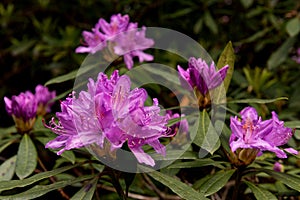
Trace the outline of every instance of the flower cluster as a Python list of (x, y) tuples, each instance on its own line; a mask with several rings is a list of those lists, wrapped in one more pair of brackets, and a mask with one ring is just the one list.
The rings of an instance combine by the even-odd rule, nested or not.
[(121, 14), (118, 14), (111, 16), (110, 23), (101, 18), (92, 30), (93, 32), (83, 31), (82, 35), (83, 35), (85, 41), (84, 46), (80, 46), (76, 49), (76, 53), (91, 53), (93, 54), (104, 49), (106, 46), (108, 50), (113, 49), (113, 53), (119, 56), (124, 56), (124, 61), (128, 69), (131, 69), (133, 66), (133, 57), (138, 57), (139, 62), (148, 61), (152, 61), (154, 56), (144, 53), (143, 50), (147, 49), (154, 45), (154, 41), (151, 39), (145, 37), (146, 27), (142, 27), (141, 31), (138, 28), (138, 23), (129, 22), (129, 16), (127, 15), (122, 16)]
[(11, 99), (4, 97), (5, 105), (8, 114), (12, 116), (15, 122), (17, 130), (22, 133), (31, 130), (33, 126), (35, 121), (36, 115), (44, 115), (48, 112), (50, 112), (50, 107), (54, 103), (50, 102), (56, 95), (55, 91), (51, 92), (47, 89), (49, 88), (39, 85), (35, 89), (35, 95), (29, 91), (23, 92), (18, 95), (19, 96), (14, 95)]
[(189, 60), (188, 64), (188, 68), (186, 71), (183, 69), (178, 65), (178, 68), (179, 74), (183, 80), (185, 80), (191, 86), (188, 88), (195, 88), (204, 96), (211, 90), (219, 86), (225, 78), (229, 66), (227, 65), (218, 71), (216, 71), (216, 68), (214, 63), (212, 62), (210, 66), (203, 60), (200, 58), (197, 59), (193, 57), (192, 56)]
[(168, 133), (166, 125), (168, 117), (160, 115), (160, 110), (157, 99), (153, 99), (154, 104), (151, 106), (143, 106), (147, 98), (147, 93), (144, 89), (138, 88), (130, 90), (131, 81), (127, 75), (119, 76), (118, 72), (116, 69), (109, 79), (104, 73), (100, 72), (96, 82), (90, 78), (88, 85), (88, 91), (81, 91), (76, 99), (74, 93), (61, 103), (61, 112), (55, 113), (59, 121), (57, 124), (53, 118), (49, 125), (44, 125), (60, 136), (46, 144), (46, 148), (63, 148), (57, 153), (60, 154), (66, 150), (87, 146), (92, 144), (96, 144), (101, 148), (105, 148), (105, 141), (108, 141), (112, 151), (121, 148), (126, 141), (129, 148), (140, 163), (144, 163), (151, 166), (155, 165), (154, 160), (147, 154), (143, 151), (142, 146), (147, 144), (153, 147), (156, 152), (165, 155), (165, 147), (160, 143), (159, 138), (172, 136)]
[(207, 107), (210, 103), (210, 98), (208, 92), (213, 89), (221, 85), (226, 76), (229, 66), (227, 65), (222, 68), (217, 72), (213, 61), (209, 67), (206, 62), (200, 58), (197, 59), (191, 56), (188, 63), (188, 68), (189, 69), (185, 70), (178, 65), (178, 70), (181, 82), (187, 89), (195, 91), (198, 99), (198, 103), (200, 107)]
[[(232, 131), (232, 134), (230, 138), (230, 146), (233, 153), (239, 149), (251, 149), (256, 152), (254, 156), (261, 154), (262, 151), (270, 151), (275, 153), (277, 157), (282, 158), (286, 158), (287, 156), (285, 152), (277, 146), (281, 146), (287, 143), (292, 136), (292, 129), (284, 127), (284, 122), (279, 120), (277, 114), (274, 112), (272, 112), (272, 119), (266, 120), (262, 120), (258, 115), (256, 111), (253, 107), (246, 107), (240, 112), (241, 120), (236, 116), (231, 118), (231, 122), (230, 127)], [(283, 149), (291, 154), (298, 154), (298, 151), (291, 148)]]

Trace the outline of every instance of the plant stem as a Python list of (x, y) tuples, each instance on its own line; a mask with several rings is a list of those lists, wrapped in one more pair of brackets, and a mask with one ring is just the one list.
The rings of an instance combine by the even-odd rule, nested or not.
[(233, 193), (233, 197), (232, 200), (238, 200), (239, 192), (239, 188), (241, 183), (242, 173), (244, 169), (242, 168), (238, 168), (236, 172), (235, 185)]
[(112, 180), (112, 183), (116, 190), (120, 198), (120, 199), (125, 200), (127, 199), (121, 186), (119, 180), (119, 178), (115, 170), (114, 169), (110, 169), (110, 176)]

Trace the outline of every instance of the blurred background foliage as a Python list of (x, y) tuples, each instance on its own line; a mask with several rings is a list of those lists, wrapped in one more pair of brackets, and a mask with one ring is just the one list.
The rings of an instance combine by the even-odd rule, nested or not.
[[(82, 39), (81, 32), (85, 30), (90, 30), (100, 17), (108, 20), (111, 15), (116, 13), (129, 14), (131, 21), (139, 22), (139, 26), (143, 25), (173, 29), (191, 37), (200, 43), (211, 55), (215, 62), (228, 41), (232, 41), (236, 55), (235, 70), (231, 86), (227, 95), (228, 99), (259, 98), (275, 98), (281, 96), (289, 97), (288, 101), (283, 100), (267, 106), (261, 105), (260, 112), (264, 115), (268, 115), (270, 110), (278, 110), (286, 119), (293, 120), (299, 119), (300, 105), (299, 107), (300, 93), (299, 64), (292, 59), (300, 43), (299, 39), (300, 25), (300, 2), (292, 0), (281, 1), (277, 0), (209, 0), (193, 0), (185, 1), (179, 0), (157, 1), (147, 0), (143, 1), (131, 0), (118, 1), (98, 0), (75, 0), (69, 1), (47, 0), (29, 0), (23, 1), (3, 0), (0, 4), (0, 38), (0, 86), (1, 84), (0, 99), (6, 96), (10, 97), (26, 90), (33, 90), (37, 84), (44, 84), (47, 80), (66, 73), (78, 68), (86, 55), (74, 54), (75, 48), (80, 45)], [(1, 101), (0, 106), (0, 127), (12, 126), (13, 122), (6, 113), (4, 107), (5, 102)], [(49, 89), (56, 90), (58, 94), (71, 87), (73, 83), (65, 83), (66, 85), (51, 85)], [(174, 60), (171, 66), (176, 67)]]

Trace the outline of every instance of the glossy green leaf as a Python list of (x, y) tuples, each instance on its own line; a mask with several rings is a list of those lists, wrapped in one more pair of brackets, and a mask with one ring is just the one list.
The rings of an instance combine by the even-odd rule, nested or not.
[(67, 166), (56, 169), (51, 171), (43, 172), (40, 173), (25, 179), (21, 180), (2, 181), (0, 183), (0, 192), (6, 190), (12, 189), (18, 187), (24, 187), (46, 178), (59, 174), (73, 168), (78, 166), (80, 164), (76, 164), (78, 165)]
[(272, 177), (280, 181), (286, 185), (299, 192), (300, 192), (300, 176), (292, 175), (284, 173), (277, 172), (273, 170), (263, 169), (259, 169), (262, 171), (268, 174)]
[(227, 103), (235, 103), (233, 104), (240, 103), (247, 103), (245, 104), (255, 103), (262, 104), (271, 103), (282, 100), (288, 100), (288, 98), (286, 97), (277, 97), (279, 98), (271, 99), (240, 99), (228, 101)]
[(220, 190), (228, 181), (231, 177), (235, 171), (235, 169), (231, 169), (233, 170), (224, 171), (220, 171), (212, 175), (209, 175), (209, 178), (205, 177), (203, 178), (205, 179), (200, 186), (198, 186), (199, 191), (205, 193), (205, 196), (208, 196), (213, 194)]
[(35, 147), (32, 141), (28, 135), (26, 134), (25, 133), (20, 143), (17, 155), (16, 166), (16, 175), (21, 179), (23, 179), (31, 174), (35, 169), (37, 165), (37, 152)]
[(16, 160), (17, 156), (14, 156), (8, 159), (4, 162), (1, 164), (0, 169), (0, 181), (6, 181), (11, 180), (12, 176), (13, 177), (15, 170)]
[(288, 56), (290, 48), (292, 48), (296, 40), (296, 37), (290, 37), (274, 52), (271, 55), (267, 62), (267, 65), (270, 70), (277, 68), (277, 67), (285, 61)]
[(193, 142), (198, 146), (212, 154), (220, 147), (220, 141), (219, 136), (217, 133), (210, 120), (210, 118), (206, 110), (203, 110), (200, 115), (199, 126), (197, 132), (197, 134)]
[(85, 176), (81, 176), (77, 178), (69, 180), (56, 182), (52, 184), (48, 185), (37, 185), (30, 189), (26, 191), (15, 195), (5, 196), (0, 196), (0, 199), (11, 199), (16, 200), (33, 199), (41, 196), (51, 191), (56, 190), (60, 188), (80, 182), (90, 179), (94, 177), (94, 175), (87, 175)]
[(292, 37), (297, 35), (300, 31), (300, 21), (299, 17), (295, 17), (295, 18), (289, 20), (286, 25), (286, 30), (288, 34)]
[(96, 177), (90, 181), (81, 188), (71, 199), (72, 200), (90, 200), (92, 199), (97, 185), (98, 179), (98, 177)]
[(161, 173), (157, 171), (152, 171), (154, 172), (149, 172), (148, 175), (155, 179), (157, 181), (163, 184), (169, 188), (175, 193), (181, 197), (181, 198), (185, 199), (202, 200), (206, 200), (206, 199), (203, 194), (200, 193), (196, 191), (192, 188), (179, 180), (165, 174)]
[(275, 196), (270, 192), (267, 190), (256, 186), (252, 183), (247, 181), (243, 181), (247, 184), (254, 194), (254, 197), (255, 195), (256, 199), (261, 200), (277, 200), (276, 196)]

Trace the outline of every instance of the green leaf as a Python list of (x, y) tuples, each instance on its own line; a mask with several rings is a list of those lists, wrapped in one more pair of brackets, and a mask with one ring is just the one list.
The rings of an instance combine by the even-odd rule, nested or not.
[(197, 34), (202, 30), (203, 24), (203, 18), (199, 18), (195, 24), (193, 30), (195, 34)]
[(222, 85), (216, 88), (211, 91), (212, 99), (213, 103), (215, 104), (224, 103), (226, 100), (226, 93), (229, 87), (232, 77), (234, 70), (234, 65), (235, 59), (234, 50), (231, 42), (228, 42), (226, 46), (220, 56), (217, 64), (217, 68), (220, 70), (222, 68), (227, 65), (229, 66), (226, 76)]
[(277, 97), (279, 98), (271, 99), (240, 99), (228, 101), (227, 103), (235, 103), (233, 104), (240, 103), (247, 103), (245, 104), (255, 103), (262, 104), (271, 103), (282, 100), (288, 100), (288, 98), (286, 97)]
[(6, 134), (14, 133), (17, 132), (17, 131), (15, 126), (10, 126), (12, 127), (4, 128), (0, 128), (0, 131), (1, 137)]
[(66, 81), (71, 80), (76, 78), (77, 72), (79, 70), (76, 70), (72, 71), (67, 74), (62, 75), (49, 80), (50, 81), (47, 81), (44, 85), (46, 86), (57, 83), (61, 83)]
[[(198, 159), (198, 154), (196, 152), (188, 151), (187, 151), (183, 153), (183, 151), (181, 150), (174, 150), (170, 151), (165, 152), (167, 153), (166, 156), (162, 156), (157, 154), (153, 154), (152, 157), (156, 160), (168, 160), (185, 159)], [(181, 154), (183, 155), (180, 155)]]
[(96, 177), (89, 182), (76, 193), (71, 199), (72, 200), (90, 200), (92, 199), (97, 185), (98, 179), (98, 177)]
[(217, 68), (220, 69), (224, 67), (225, 65), (229, 65), (229, 70), (228, 68), (227, 74), (224, 80), (224, 86), (226, 90), (227, 91), (229, 87), (232, 77), (234, 69), (234, 65), (235, 59), (234, 50), (232, 46), (232, 41), (228, 42), (220, 56), (217, 64)]
[(6, 190), (12, 189), (18, 187), (24, 187), (31, 184), (46, 178), (59, 174), (73, 168), (78, 166), (80, 164), (76, 164), (78, 165), (67, 166), (50, 171), (40, 173), (30, 177), (26, 179), (20, 180), (2, 181), (0, 181), (0, 192)]
[(207, 10), (204, 14), (204, 17), (203, 17), (205, 25), (209, 28), (212, 33), (216, 35), (218, 32), (218, 27), (215, 21), (211, 15), (212, 14), (208, 11)]
[(41, 196), (51, 191), (56, 190), (63, 187), (77, 183), (83, 181), (90, 179), (94, 177), (94, 175), (88, 175), (84, 176), (81, 176), (77, 178), (65, 181), (56, 182), (52, 184), (48, 185), (37, 185), (30, 189), (26, 191), (15, 195), (5, 196), (0, 196), (0, 199), (11, 199), (16, 200), (33, 199)]
[(223, 122), (225, 121), (217, 120), (215, 123), (215, 127), (223, 127), (222, 132), (220, 136), (220, 140), (221, 144), (225, 151), (229, 153), (231, 151), (230, 148), (229, 143), (229, 139), (231, 135), (231, 131), (228, 126)]
[(185, 16), (190, 13), (195, 9), (191, 7), (188, 8), (184, 8), (180, 9), (177, 11), (173, 13), (167, 15), (163, 15), (166, 16), (163, 18), (168, 19), (172, 19), (180, 17)]
[(168, 168), (193, 168), (207, 166), (211, 166), (209, 165), (215, 166), (222, 169), (225, 167), (220, 164), (227, 163), (225, 162), (219, 161), (215, 161), (209, 158), (204, 158), (206, 159), (194, 160), (196, 161), (180, 162), (169, 165)]
[(205, 111), (207, 110), (203, 110), (200, 115), (199, 126), (197, 132), (197, 134), (193, 142), (194, 143), (207, 151), (212, 154), (220, 147), (220, 143), (219, 136), (216, 131), (211, 122), (208, 113)]
[(299, 17), (295, 17), (295, 18), (289, 20), (286, 25), (286, 29), (287, 33), (291, 36), (290, 37), (296, 36), (300, 31), (300, 21)]
[(13, 140), (10, 139), (8, 140), (7, 141), (5, 144), (1, 144), (0, 147), (0, 153), (13, 143), (15, 142), (14, 138)]
[(243, 7), (247, 9), (248, 8), (253, 4), (253, 0), (240, 0), (242, 5), (243, 5)]
[(300, 128), (300, 121), (288, 121), (284, 123), (285, 125), (286, 126), (292, 128)]
[(259, 169), (262, 171), (268, 174), (272, 177), (280, 181), (286, 185), (299, 192), (300, 192), (300, 176), (297, 176), (283, 173), (277, 172), (273, 170), (265, 169)]
[(259, 40), (272, 30), (272, 29), (268, 27), (266, 28), (265, 28), (257, 32), (249, 37), (242, 40), (237, 43), (238, 44), (240, 44), (241, 46), (241, 44), (254, 42)]
[(65, 158), (73, 164), (75, 163), (75, 159), (76, 159), (75, 155), (73, 151), (65, 151), (60, 155)]
[(16, 166), (16, 175), (21, 179), (23, 179), (28, 176), (35, 170), (37, 163), (37, 152), (35, 147), (32, 141), (28, 135), (26, 134), (25, 133), (20, 143), (17, 155)]
[(15, 56), (17, 56), (23, 53), (28, 52), (28, 50), (38, 41), (34, 40), (23, 40), (19, 41), (15, 39), (12, 40), (13, 46), (10, 47), (12, 55)]
[(296, 40), (296, 37), (290, 37), (274, 52), (271, 55), (267, 62), (267, 65), (270, 70), (274, 69), (284, 62), (288, 56), (290, 48), (293, 46)]
[(231, 169), (233, 170), (223, 171), (223, 170), (216, 173), (212, 175), (208, 175), (209, 177), (210, 178), (204, 177), (205, 181), (204, 182), (203, 180), (201, 185), (198, 185), (200, 192), (206, 193), (205, 194), (205, 196), (208, 196), (213, 194), (220, 190), (228, 181), (231, 177), (235, 171), (235, 169)]
[(99, 69), (99, 65), (100, 67), (102, 63), (101, 62), (98, 62), (94, 63), (83, 63), (83, 66), (78, 70), (74, 70), (70, 72), (67, 74), (62, 75), (54, 78), (48, 81), (43, 85), (47, 86), (52, 84), (61, 83), (70, 80), (75, 79), (75, 78), (80, 76), (88, 72), (91, 72), (91, 70), (97, 71), (98, 73)]
[(16, 160), (17, 156), (14, 156), (8, 159), (4, 162), (1, 164), (0, 169), (0, 181), (6, 181), (11, 180), (12, 176), (13, 177), (15, 170)]
[(270, 192), (267, 190), (256, 186), (252, 183), (247, 181), (243, 181), (247, 184), (254, 194), (254, 197), (255, 195), (256, 199), (261, 200), (277, 200), (276, 196), (275, 196)]
[(155, 179), (157, 181), (163, 184), (171, 189), (171, 190), (182, 198), (184, 199), (203, 200), (207, 200), (202, 194), (196, 191), (192, 188), (184, 183), (170, 176), (164, 174), (157, 171), (152, 171), (154, 172), (149, 172), (148, 175)]

